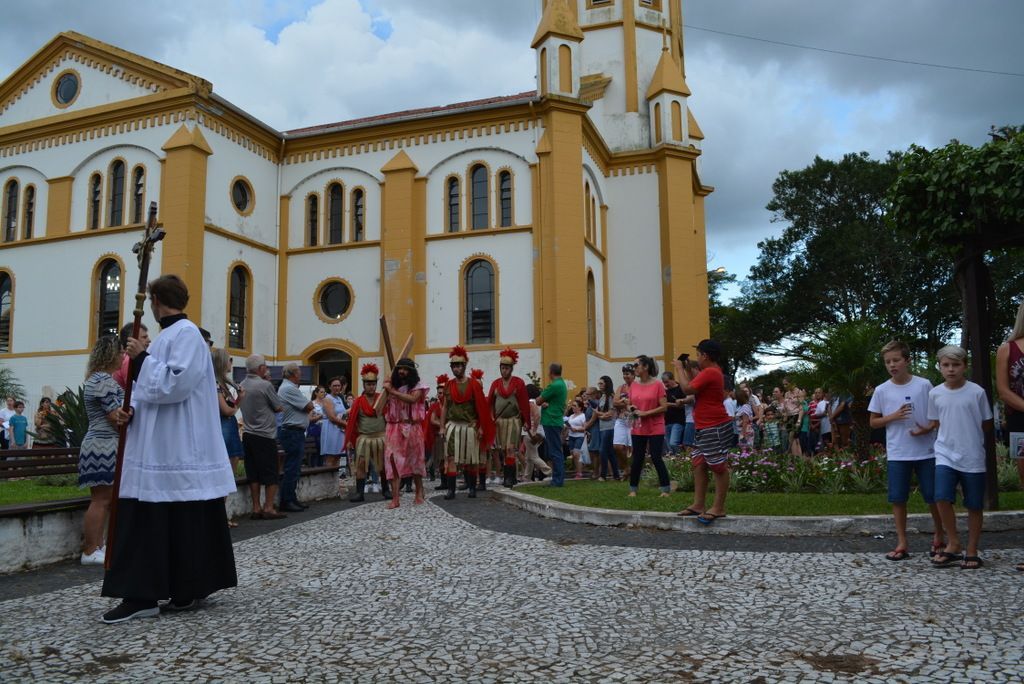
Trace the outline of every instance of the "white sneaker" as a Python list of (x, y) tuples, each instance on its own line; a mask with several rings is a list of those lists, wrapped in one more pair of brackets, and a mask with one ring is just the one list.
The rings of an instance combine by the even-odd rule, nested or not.
[(81, 553), (81, 565), (103, 565), (105, 562), (105, 547), (100, 547), (90, 554)]

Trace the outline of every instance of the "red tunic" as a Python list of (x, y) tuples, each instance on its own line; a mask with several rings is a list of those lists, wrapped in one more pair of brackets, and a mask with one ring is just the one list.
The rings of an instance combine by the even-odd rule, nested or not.
[(488, 394), (488, 403), (493, 410), (495, 395), (507, 398), (515, 394), (520, 414), (524, 427), (529, 431), (531, 424), (531, 414), (529, 406), (529, 400), (526, 389), (526, 385), (522, 379), (516, 376), (512, 376), (506, 389), (503, 379), (499, 378), (493, 381)]
[(474, 402), (477, 415), (477, 422), (482, 434), (480, 445), (481, 450), (489, 449), (495, 437), (495, 426), (488, 401), (484, 395), (482, 387), (479, 382), (472, 378), (468, 378), (465, 395), (458, 388), (459, 383), (457, 379), (449, 380), (446, 391), (454, 403), (465, 403), (470, 401)]

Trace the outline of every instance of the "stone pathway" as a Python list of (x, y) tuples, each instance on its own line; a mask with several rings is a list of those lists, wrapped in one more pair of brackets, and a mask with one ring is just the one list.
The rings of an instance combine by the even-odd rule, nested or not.
[(288, 682), (292, 681), (501, 682), (875, 681), (1021, 681), (1024, 671), (1020, 654), (1024, 577), (1011, 570), (1021, 551), (988, 551), (986, 569), (976, 572), (931, 569), (923, 553), (904, 563), (888, 563), (876, 553), (786, 553), (602, 546), (513, 535), (477, 527), (432, 504), (414, 508), (409, 497), (398, 511), (385, 511), (382, 502), (359, 506), (235, 544), (240, 587), (213, 596), (201, 611), (105, 627), (96, 618), (112, 604), (94, 583), (0, 603), (0, 681)]

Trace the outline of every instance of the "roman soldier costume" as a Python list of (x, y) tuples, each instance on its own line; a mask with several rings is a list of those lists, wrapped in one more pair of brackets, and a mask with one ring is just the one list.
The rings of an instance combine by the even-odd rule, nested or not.
[[(522, 428), (530, 428), (530, 413), (529, 400), (524, 381), (516, 376), (512, 376), (506, 381), (503, 376), (498, 378), (491, 384), (488, 395), (488, 402), (493, 412), (496, 426), (496, 447), (503, 451), (503, 465), (504, 483), (506, 487), (513, 487), (517, 476), (516, 472), (517, 454), (522, 438)], [(515, 366), (519, 357), (518, 353), (509, 347), (501, 352), (499, 361), (501, 365)]]
[(423, 427), (425, 450), (430, 456), (430, 462), (431, 480), (435, 473), (440, 474), (440, 485), (435, 490), (447, 490), (447, 477), (444, 465), (444, 440), (439, 433), (443, 402), (444, 391), (450, 379), (447, 374), (441, 374), (436, 377), (436, 386), (438, 391), (437, 400), (430, 405), (423, 423)]
[[(368, 395), (364, 388), (364, 392), (355, 400), (350, 410), (345, 445), (346, 449), (354, 446), (355, 452), (356, 491), (349, 500), (354, 502), (363, 501), (368, 464), (372, 463), (379, 474), (382, 481), (386, 481), (384, 466), (385, 436), (386, 426), (385, 418), (374, 410), (374, 404), (377, 392)], [(363, 383), (378, 381), (379, 369), (375, 364), (364, 364), (360, 371), (360, 377)]]
[[(469, 488), (469, 496), (475, 499), (477, 474), (482, 461), (481, 454), (489, 448), (494, 438), (494, 424), (482, 387), (475, 378), (462, 376), (453, 378), (446, 384), (444, 396), (444, 430), (447, 484), (448, 488), (445, 499), (454, 499), (458, 469), (463, 469)], [(451, 364), (467, 364), (469, 355), (462, 346), (455, 346), (448, 355)]]

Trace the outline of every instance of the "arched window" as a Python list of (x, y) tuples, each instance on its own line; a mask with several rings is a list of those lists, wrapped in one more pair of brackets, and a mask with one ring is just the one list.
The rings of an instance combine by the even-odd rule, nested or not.
[(136, 166), (132, 175), (132, 199), (131, 222), (135, 224), (143, 223), (144, 217), (145, 170), (142, 166)]
[(484, 229), (489, 227), (488, 186), (488, 173), (486, 167), (482, 165), (477, 165), (472, 168), (470, 176), (471, 180), (471, 199), (472, 220), (471, 225), (472, 229)]
[(34, 186), (30, 185), (26, 187), (24, 203), (23, 222), (24, 227), (23, 232), (24, 239), (31, 239), (33, 235), (34, 227), (35, 209), (36, 195)]
[(230, 276), (229, 303), (228, 332), (228, 347), (234, 349), (246, 349), (246, 336), (249, 289), (249, 278), (246, 269), (242, 266), (237, 266), (232, 269)]
[(465, 271), (465, 336), (467, 344), (489, 344), (495, 342), (495, 295), (493, 267), (489, 261), (482, 259), (477, 259), (468, 264)]
[(655, 130), (654, 134), (655, 138), (655, 143), (659, 143), (662, 142), (663, 135), (662, 130), (662, 116), (660, 103), (656, 103), (654, 107), (654, 116)]
[(587, 280), (587, 329), (588, 351), (596, 351), (597, 347), (596, 318), (596, 290), (593, 272), (588, 271)]
[(102, 185), (102, 180), (100, 174), (95, 174), (90, 178), (89, 189), (88, 218), (88, 225), (89, 229), (98, 229), (100, 224), (100, 209)]
[(343, 242), (343, 188), (339, 183), (334, 183), (329, 186), (328, 195), (329, 227), (328, 244), (339, 244)]
[(500, 213), (500, 227), (508, 227), (513, 225), (512, 218), (512, 174), (508, 171), (502, 171), (499, 175)]
[(546, 48), (542, 48), (540, 54), (540, 94), (545, 96), (548, 92), (548, 75), (547, 52)]
[(599, 226), (599, 215), (598, 208), (596, 204), (596, 196), (591, 196), (590, 201), (591, 225), (591, 240), (596, 245), (598, 241), (597, 239)]
[(585, 211), (584, 217), (585, 221), (585, 234), (587, 238), (592, 241), (592, 228), (591, 191), (589, 182), (585, 183), (584, 207)]
[(365, 195), (362, 189), (356, 188), (352, 194), (352, 219), (353, 223), (352, 236), (353, 241), (358, 242), (363, 241), (365, 232)]
[(319, 203), (317, 194), (310, 194), (307, 199), (306, 223), (307, 231), (307, 246), (316, 246), (318, 242), (319, 214)]
[(11, 350), (11, 325), (13, 302), (13, 282), (10, 274), (4, 271), (0, 271), (0, 353), (9, 353)]
[(96, 284), (98, 309), (96, 313), (97, 319), (97, 337), (119, 334), (121, 313), (120, 315), (122, 277), (121, 268), (117, 261), (109, 258), (100, 265)]
[(125, 176), (125, 165), (123, 161), (119, 160), (115, 160), (110, 167), (110, 181), (111, 185), (109, 195), (108, 226), (120, 226), (123, 222), (124, 194)]
[(559, 90), (564, 94), (572, 93), (573, 87), (573, 67), (571, 50), (567, 45), (563, 44), (558, 47), (559, 75)]
[(455, 177), (450, 177), (447, 182), (447, 205), (448, 209), (447, 226), (448, 232), (458, 232), (460, 229), (460, 201), (459, 180)]
[(6, 242), (14, 241), (16, 237), (18, 207), (19, 191), (19, 185), (17, 181), (12, 179), (6, 184), (4, 192), (4, 224), (3, 228), (4, 240)]

